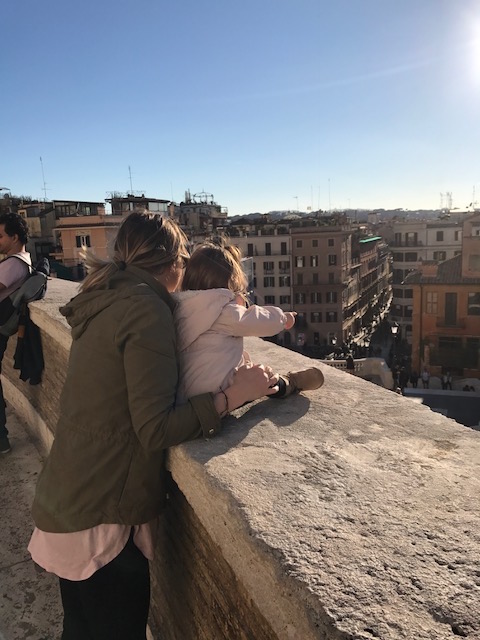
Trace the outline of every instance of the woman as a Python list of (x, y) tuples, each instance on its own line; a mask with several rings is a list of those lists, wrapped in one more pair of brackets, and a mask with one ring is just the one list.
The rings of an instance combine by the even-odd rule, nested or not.
[(104, 262), (92, 256), (88, 258), (89, 273), (78, 296), (60, 310), (72, 327), (72, 344), (54, 443), (38, 482), (32, 513), (36, 526), (29, 547), (34, 562), (59, 576), (64, 615), (63, 640), (144, 640), (149, 604), (149, 579), (148, 560), (153, 558), (153, 544), (149, 524), (159, 515), (165, 498), (163, 474), (164, 449), (186, 440), (217, 435), (220, 430), (220, 418), (246, 402), (278, 391), (277, 378), (268, 368), (256, 367), (240, 369), (231, 386), (215, 395), (205, 394), (191, 398), (185, 406), (175, 408), (177, 368), (171, 294), (179, 285), (187, 258), (186, 238), (174, 222), (155, 214), (135, 212), (127, 217), (118, 231), (112, 260)]

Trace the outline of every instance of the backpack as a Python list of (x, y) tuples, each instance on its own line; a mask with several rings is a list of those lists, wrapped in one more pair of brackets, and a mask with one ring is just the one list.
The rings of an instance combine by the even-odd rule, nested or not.
[[(20, 286), (6, 298), (0, 302), (0, 334), (9, 337), (17, 332), (20, 318), (23, 310), (28, 303), (45, 298), (47, 288), (47, 280), (50, 273), (50, 265), (47, 258), (43, 258), (33, 267), (28, 264), (29, 273), (26, 278)], [(20, 257), (14, 256), (5, 259), (15, 258), (23, 261)]]

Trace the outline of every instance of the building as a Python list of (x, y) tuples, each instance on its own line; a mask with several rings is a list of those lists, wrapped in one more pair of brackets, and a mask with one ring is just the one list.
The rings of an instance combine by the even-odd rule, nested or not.
[(418, 268), (419, 263), (431, 260), (438, 261), (448, 260), (456, 255), (461, 251), (462, 236), (462, 225), (458, 222), (438, 219), (433, 221), (396, 221), (382, 227), (382, 234), (387, 241), (392, 252), (393, 284), (393, 297), (390, 312), (390, 318), (398, 323), (399, 327), (398, 337), (412, 343), (412, 333), (413, 293), (411, 287), (406, 285), (404, 281), (407, 275)]
[(427, 365), (432, 375), (439, 375), (449, 370), (453, 375), (480, 378), (480, 213), (476, 213), (463, 222), (463, 228), (461, 252), (451, 258), (441, 262), (430, 260), (422, 261), (418, 270), (405, 278), (405, 286), (411, 289), (413, 298), (412, 331), (412, 366), (419, 370)]
[(260, 304), (275, 304), (285, 310), (297, 311), (295, 327), (279, 336), (279, 341), (287, 346), (295, 346), (319, 355), (337, 343), (348, 342), (367, 328), (386, 306), (391, 291), (389, 252), (381, 238), (367, 236), (366, 228), (355, 230), (345, 217), (331, 216), (273, 220), (268, 216), (263, 216), (257, 220), (243, 219), (227, 228), (232, 240), (246, 256), (251, 256), (254, 263), (255, 300)]
[(228, 209), (217, 204), (214, 200), (214, 196), (205, 192), (198, 193), (192, 197), (190, 191), (185, 191), (185, 200), (179, 204), (171, 203), (169, 209), (170, 215), (176, 219), (180, 226), (191, 240), (201, 239), (210, 234), (214, 234), (224, 228), (228, 214)]

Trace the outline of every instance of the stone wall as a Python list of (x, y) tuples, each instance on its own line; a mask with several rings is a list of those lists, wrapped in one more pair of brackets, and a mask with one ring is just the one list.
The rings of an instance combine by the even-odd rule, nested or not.
[[(279, 638), (283, 640), (335, 639), (438, 640), (458, 638), (480, 639), (480, 511), (480, 435), (406, 398), (320, 363), (327, 381), (321, 390), (282, 401), (265, 399), (243, 408), (227, 419), (220, 438), (190, 442), (170, 450), (167, 462), (173, 480), (169, 504), (161, 520), (157, 559), (152, 569), (152, 632), (154, 638), (222, 640)], [(52, 280), (47, 300), (32, 305), (32, 318), (41, 327), (47, 366), (42, 386), (35, 388), (19, 381), (7, 355), (4, 364), (6, 395), (47, 446), (58, 411), (58, 396), (67, 360), (69, 331), (55, 307), (73, 295), (74, 284)], [(247, 339), (246, 345), (255, 360), (267, 362), (282, 372), (312, 364), (308, 358), (259, 339)]]

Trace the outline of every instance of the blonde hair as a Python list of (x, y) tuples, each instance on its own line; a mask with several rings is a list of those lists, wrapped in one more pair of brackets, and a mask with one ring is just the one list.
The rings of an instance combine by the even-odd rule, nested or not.
[(123, 270), (130, 265), (134, 266), (157, 275), (174, 262), (181, 256), (187, 257), (187, 237), (174, 221), (157, 214), (145, 211), (134, 211), (125, 218), (118, 231), (115, 242), (112, 257), (108, 260), (101, 259), (90, 252), (83, 251), (88, 274), (80, 287), (81, 292), (86, 292), (103, 288), (118, 270)]
[(226, 288), (236, 293), (246, 294), (247, 280), (241, 266), (241, 251), (233, 245), (227, 243), (223, 237), (204, 243), (196, 248), (187, 263), (182, 283), (182, 290), (200, 290), (220, 288)]

